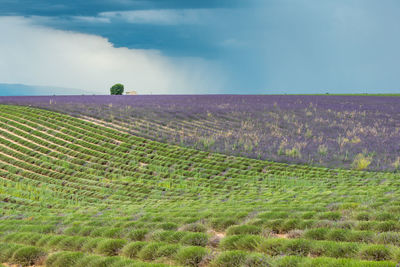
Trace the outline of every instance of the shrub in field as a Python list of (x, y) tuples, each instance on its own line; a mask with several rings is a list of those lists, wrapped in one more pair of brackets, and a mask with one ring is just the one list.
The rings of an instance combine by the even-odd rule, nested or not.
[(341, 246), (340, 244), (336, 250), (333, 250), (335, 256), (336, 254), (338, 258), (339, 256), (337, 255), (344, 255), (339, 257), (350, 258), (355, 257), (358, 252), (359, 252), (360, 248), (359, 244), (355, 243), (342, 243)]
[(304, 232), (303, 230), (292, 230), (287, 233), (287, 238), (293, 239), (294, 238), (299, 238), (303, 236)]
[(198, 222), (200, 218), (198, 217), (194, 217), (190, 218), (191, 217), (184, 219), (182, 222), (185, 224), (192, 224), (197, 222), (197, 220)]
[(212, 262), (212, 266), (219, 267), (242, 267), (245, 262), (247, 258), (247, 253), (243, 251), (237, 250), (233, 250), (235, 251), (227, 251), (223, 252)]
[(8, 262), (11, 258), (14, 252), (15, 251), (20, 248), (23, 247), (22, 245), (5, 243), (0, 243), (0, 262)]
[(315, 216), (316, 212), (310, 211), (308, 212), (306, 212), (301, 215), (301, 218), (307, 220), (311, 219)]
[(360, 212), (362, 213), (358, 213), (356, 216), (356, 219), (362, 221), (366, 221), (370, 220), (371, 216), (370, 217), (370, 213), (364, 212)]
[(18, 238), (17, 242), (24, 242), (22, 243), (27, 244), (32, 237), (33, 239), (34, 240), (39, 240), (40, 238), (40, 234), (30, 233), (21, 233), (19, 238)]
[(189, 232), (172, 231), (170, 235), (167, 236), (165, 241), (171, 243), (177, 243), (181, 241), (188, 233)]
[(193, 233), (187, 232), (175, 231), (155, 230), (151, 235), (151, 240), (156, 241), (161, 241), (171, 243), (177, 243), (181, 241), (186, 235), (190, 235)]
[(105, 240), (104, 238), (92, 238), (83, 243), (82, 247), (81, 248), (82, 251), (91, 253), (95, 251), (99, 243)]
[(97, 253), (108, 256), (113, 256), (118, 254), (118, 253), (124, 246), (127, 242), (125, 240), (119, 239), (107, 239), (109, 240), (104, 240), (99, 243), (96, 248)]
[(336, 228), (345, 229), (349, 230), (355, 228), (356, 224), (355, 222), (351, 221), (340, 221), (336, 222), (335, 226)]
[[(17, 233), (11, 233), (6, 235), (3, 240), (6, 242), (22, 242), (25, 244), (34, 245), (35, 242), (40, 239), (42, 235), (41, 234), (33, 233), (21, 233), (15, 232)], [(29, 240), (33, 239), (32, 240), (32, 241)]]
[(288, 255), (293, 255), (304, 256), (308, 254), (311, 250), (311, 243), (309, 240), (299, 239), (294, 239), (292, 240), (288, 240), (284, 246), (283, 249), (287, 254)]
[(12, 259), (11, 257), (11, 262), (14, 263), (24, 266), (28, 266), (32, 265), (37, 264), (44, 260), (44, 259), (47, 254), (44, 250), (36, 247), (30, 246), (28, 247), (23, 247), (16, 250), (13, 254)]
[(196, 232), (206, 232), (207, 230), (207, 229), (204, 225), (197, 223), (193, 223), (185, 225), (182, 228), (183, 231)]
[(263, 220), (259, 218), (252, 218), (254, 219), (250, 219), (247, 223), (247, 225), (251, 225), (260, 226), (260, 228), (263, 224)]
[(68, 237), (62, 240), (57, 244), (57, 248), (62, 249), (75, 250), (79, 250), (84, 243), (85, 239), (85, 237), (75, 236), (70, 236), (72, 237)]
[(348, 241), (355, 242), (361, 242), (368, 243), (372, 243), (376, 237), (375, 233), (371, 231), (351, 231), (348, 236)]
[(178, 227), (178, 225), (174, 223), (170, 222), (165, 222), (167, 223), (163, 223), (159, 225), (159, 228), (165, 230), (176, 230)]
[(257, 216), (263, 219), (285, 219), (289, 217), (289, 214), (286, 212), (285, 212), (277, 211), (279, 212), (273, 211), (270, 212), (262, 213)]
[(55, 263), (60, 257), (66, 253), (69, 253), (67, 252), (61, 251), (63, 252), (57, 252), (52, 254), (48, 257), (47, 258), (45, 262), (46, 266), (53, 267), (51, 266), (56, 266)]
[(111, 238), (121, 238), (122, 236), (123, 229), (119, 228), (112, 228), (104, 230), (103, 229), (102, 237)]
[(326, 220), (319, 220), (313, 221), (313, 224), (311, 226), (314, 228), (332, 228), (334, 226), (334, 222), (324, 219)]
[(226, 230), (227, 235), (232, 235), (247, 234), (251, 234), (255, 235), (260, 234), (262, 230), (261, 227), (253, 225), (240, 225), (236, 226), (231, 226)]
[(313, 245), (311, 252), (312, 254), (320, 256), (322, 255), (324, 256), (336, 258), (348, 258), (355, 257), (357, 254), (359, 250), (359, 246), (357, 244), (353, 243), (343, 243), (327, 241), (325, 242), (319, 242)]
[(243, 250), (253, 250), (257, 248), (259, 246), (263, 239), (259, 236), (251, 235), (235, 235), (233, 236), (229, 236), (224, 238), (221, 242), (221, 247), (225, 249), (229, 249), (234, 250), (238, 249)]
[(136, 242), (134, 242), (130, 243), (123, 247), (122, 251), (122, 255), (129, 258), (133, 258), (136, 257), (140, 250), (147, 244), (146, 242), (138, 241)]
[(207, 234), (203, 233), (188, 233), (182, 238), (181, 243), (185, 245), (198, 246), (206, 246), (208, 241), (208, 237)]
[(349, 236), (348, 231), (341, 229), (333, 229), (327, 234), (326, 238), (329, 240), (336, 241), (344, 241), (348, 240)]
[(297, 219), (288, 219), (290, 220), (286, 220), (279, 228), (279, 232), (281, 233), (285, 233), (291, 230), (297, 229), (299, 225), (299, 220)]
[(212, 228), (218, 231), (222, 231), (226, 229), (228, 227), (232, 225), (236, 224), (236, 220), (231, 218), (216, 218), (212, 220), (211, 219), (211, 224)]
[(304, 260), (301, 264), (301, 267), (323, 267), (327, 266), (332, 267), (340, 267), (344, 266), (359, 267), (365, 266), (372, 267), (395, 267), (397, 263), (385, 261), (377, 262), (368, 261), (364, 261), (353, 259), (349, 259), (343, 258), (337, 259), (321, 257), (322, 258), (308, 258)]
[(77, 226), (73, 226), (68, 228), (67, 228), (63, 230), (63, 233), (66, 235), (75, 235), (79, 234), (79, 233), (81, 229), (81, 227)]
[(176, 258), (181, 264), (191, 266), (199, 266), (199, 265), (205, 257), (209, 254), (208, 250), (202, 247), (191, 246), (189, 247), (185, 247), (179, 250), (177, 254), (176, 253)]
[[(114, 262), (109, 266), (112, 267), (137, 267), (147, 267), (145, 263), (141, 264), (135, 262), (135, 261), (128, 259), (122, 259), (122, 258)], [(149, 267), (166, 267), (166, 265), (160, 264), (152, 264), (152, 266), (149, 263), (148, 265)]]
[(170, 236), (172, 236), (175, 231), (155, 230), (157, 231), (152, 232), (151, 235), (150, 239), (153, 241), (167, 241)]
[(285, 220), (283, 219), (277, 219), (273, 220), (270, 220), (268, 221), (264, 224), (266, 228), (271, 230), (276, 233), (279, 233), (282, 226), (285, 222)]
[(319, 219), (335, 220), (339, 220), (341, 217), (341, 216), (340, 212), (324, 212), (319, 214)]
[(372, 158), (364, 155), (365, 154), (360, 153), (356, 155), (352, 164), (352, 167), (357, 170), (363, 170), (367, 168), (371, 163), (372, 162)]
[(379, 226), (379, 222), (373, 221), (362, 221), (357, 224), (357, 229), (362, 230), (372, 230), (378, 227)]
[(96, 261), (103, 258), (102, 256), (96, 255), (84, 255), (83, 257), (78, 260), (74, 267), (87, 267), (92, 266), (93, 262), (97, 262)]
[(91, 233), (95, 228), (94, 226), (87, 226), (85, 227), (81, 227), (78, 232), (77, 234), (81, 236), (89, 236)]
[(136, 230), (132, 230), (125, 236), (129, 239), (135, 241), (142, 241), (146, 238), (145, 237), (149, 232), (149, 230), (147, 229), (134, 229)]
[(303, 261), (304, 259), (303, 257), (295, 256), (288, 256), (280, 258), (279, 258), (275, 261), (273, 266), (280, 267), (299, 267)]
[(375, 220), (380, 221), (388, 221), (393, 220), (393, 221), (398, 219), (398, 216), (392, 213), (386, 212), (381, 212), (383, 213), (378, 213), (375, 218)]
[(26, 240), (26, 244), (33, 245), (35, 245), (37, 241), (41, 239), (42, 235), (38, 233), (39, 234), (30, 233), (30, 235)]
[(180, 246), (175, 244), (168, 244), (160, 247), (159, 248), (157, 251), (157, 257), (171, 257), (177, 253), (180, 248)]
[(332, 267), (336, 267), (347, 266), (345, 265), (341, 265), (337, 264), (330, 258), (324, 258), (320, 257), (322, 258), (309, 259), (305, 259), (301, 262), (301, 266), (304, 267), (322, 267), (327, 266)]
[(326, 236), (329, 231), (329, 229), (325, 228), (313, 228), (308, 230), (304, 233), (304, 237), (308, 239), (320, 240), (324, 240), (326, 237)]
[(164, 245), (165, 245), (165, 243), (157, 242), (148, 243), (148, 244), (142, 248), (138, 254), (138, 257), (143, 260), (154, 260), (157, 256), (157, 252), (160, 247)]
[(104, 229), (100, 228), (96, 228), (92, 230), (89, 235), (91, 237), (101, 237), (103, 235), (104, 231)]
[(395, 221), (385, 221), (383, 222), (377, 223), (375, 227), (375, 230), (380, 232), (384, 232), (395, 231), (399, 229), (400, 228), (398, 223)]
[(400, 246), (400, 233), (394, 232), (384, 232), (377, 235), (376, 239), (377, 243), (384, 244), (391, 244), (396, 246)]
[(18, 241), (19, 237), (20, 239), (21, 233), (11, 233), (9, 234), (4, 237), (3, 238), (4, 241), (7, 242), (14, 242)]
[(276, 238), (270, 238), (266, 240), (265, 240), (260, 244), (259, 249), (262, 252), (268, 255), (272, 256), (276, 256), (280, 255), (284, 253), (284, 249), (285, 243), (286, 243), (284, 239)]
[(120, 257), (116, 256), (112, 256), (114, 257), (99, 257), (99, 258), (94, 260), (88, 264), (88, 267), (108, 267), (118, 263), (125, 260)]
[(51, 267), (57, 267), (74, 266), (84, 255), (83, 253), (79, 252), (71, 252), (65, 251), (67, 252), (58, 252), (51, 255), (47, 258), (46, 262), (46, 266)]
[(67, 237), (65, 236), (61, 236), (55, 235), (53, 236), (49, 236), (51, 237), (47, 240), (46, 247), (51, 248), (56, 248), (60, 242), (64, 240)]
[(305, 260), (301, 263), (301, 267), (324, 267), (326, 266), (333, 267), (352, 266), (355, 266), (353, 267), (359, 266), (355, 264), (354, 260), (346, 259), (342, 259), (338, 260), (338, 259), (327, 258), (321, 257), (322, 258), (307, 259), (303, 259)]
[(392, 255), (390, 249), (383, 245), (371, 245), (360, 250), (360, 258), (367, 260), (380, 261), (387, 260), (391, 259)]
[(251, 253), (253, 254), (248, 254), (246, 260), (243, 265), (245, 267), (273, 267), (271, 259), (267, 258), (265, 255), (257, 253)]

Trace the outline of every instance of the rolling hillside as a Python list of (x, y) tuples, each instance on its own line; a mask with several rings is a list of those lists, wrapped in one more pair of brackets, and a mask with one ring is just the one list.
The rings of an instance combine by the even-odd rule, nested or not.
[[(400, 111), (399, 98), (392, 96), (361, 96), (349, 95), (345, 96), (323, 95), (140, 95), (134, 96), (118, 95), (76, 95), (74, 96), (32, 96), (0, 97), (0, 104), (28, 105), (71, 115), (75, 117), (104, 122), (110, 126), (137, 136), (168, 144), (184, 146), (200, 150), (269, 161), (296, 164), (305, 164), (320, 167), (369, 170), (370, 171), (400, 171)], [(359, 165), (360, 158), (364, 160), (364, 164)]]
[(24, 106), (0, 105), (0, 263), (43, 266), (300, 266), (395, 266), (400, 259), (400, 173), (370, 172), (312, 167), (305, 165), (290, 165), (196, 150), (157, 142), (103, 126), (90, 121), (55, 112)]

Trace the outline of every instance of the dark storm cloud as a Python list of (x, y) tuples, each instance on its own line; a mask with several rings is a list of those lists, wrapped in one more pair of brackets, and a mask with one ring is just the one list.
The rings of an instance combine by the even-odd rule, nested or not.
[(50, 1), (24, 0), (0, 0), (0, 15), (19, 15), (54, 16), (76, 15), (89, 16), (93, 16), (101, 12), (125, 10), (163, 9), (187, 9), (210, 8), (217, 8), (241, 6), (246, 4), (246, 1), (242, 0), (164, 0), (87, 0), (83, 1), (79, 0), (54, 0)]
[[(133, 49), (156, 50), (169, 57), (194, 57), (216, 62), (224, 69), (228, 83), (224, 87), (226, 93), (321, 93), (398, 92), (400, 87), (400, 27), (400, 2), (395, 0), (376, 1), (372, 0), (241, 0), (208, 0), (204, 1), (172, 0), (66, 1), (36, 1), (30, 0), (4, 1), (0, 0), (0, 14), (5, 15), (11, 14), (30, 17), (32, 23), (56, 29), (98, 35), (106, 38), (116, 47), (125, 47)], [(207, 88), (205, 92), (213, 92), (213, 88)]]

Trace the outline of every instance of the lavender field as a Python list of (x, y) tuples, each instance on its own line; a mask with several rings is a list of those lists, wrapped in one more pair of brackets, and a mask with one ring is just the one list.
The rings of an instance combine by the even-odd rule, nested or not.
[(323, 95), (319, 96), (269, 95), (179, 95), (173, 96), (145, 95), (143, 96), (74, 96), (0, 97), (0, 104), (10, 104), (27, 105), (65, 113), (127, 131), (135, 135), (162, 142), (232, 155), (237, 155), (259, 159), (291, 163), (299, 163), (330, 167), (351, 168), (361, 170), (380, 170), (395, 171), (400, 168), (400, 98), (393, 96), (345, 96)]

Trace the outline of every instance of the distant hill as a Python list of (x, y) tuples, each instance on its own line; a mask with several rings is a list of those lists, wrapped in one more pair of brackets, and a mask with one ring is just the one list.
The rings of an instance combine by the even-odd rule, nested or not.
[(92, 94), (92, 93), (84, 90), (72, 88), (53, 87), (49, 86), (39, 86), (20, 84), (14, 84), (0, 83), (0, 96), (16, 96), (21, 95), (19, 96), (40, 95), (67, 95), (88, 94)]

